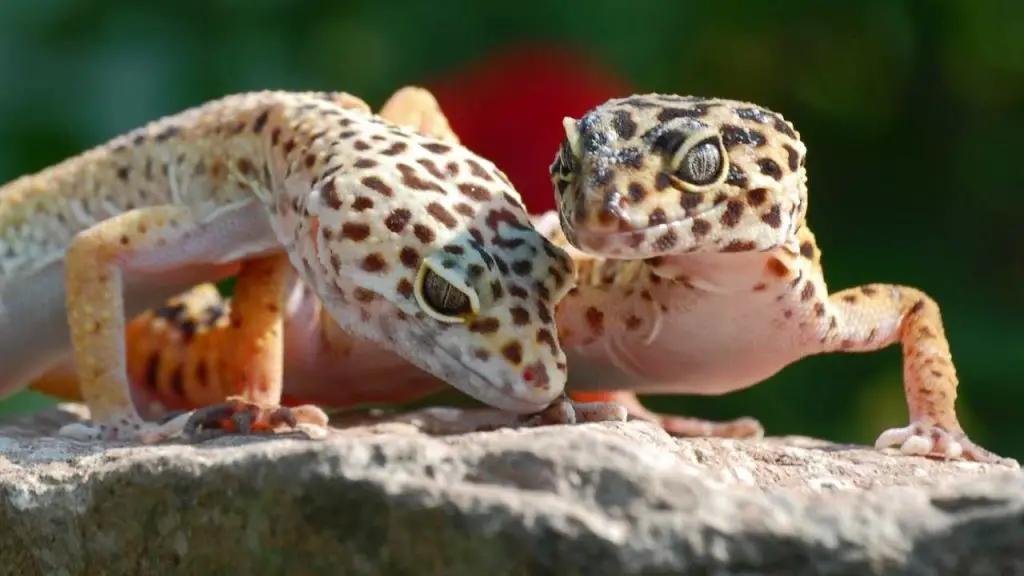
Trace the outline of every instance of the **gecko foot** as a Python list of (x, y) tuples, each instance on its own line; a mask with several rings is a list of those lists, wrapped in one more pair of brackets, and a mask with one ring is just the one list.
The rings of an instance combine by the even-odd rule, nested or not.
[(187, 436), (195, 436), (200, 430), (219, 430), (225, 433), (235, 433), (245, 435), (255, 432), (275, 432), (285, 430), (302, 430), (312, 437), (320, 438), (326, 435), (329, 418), (323, 410), (313, 405), (305, 405), (294, 407), (285, 407), (277, 405), (263, 405), (232, 396), (221, 403), (200, 408), (192, 412), (184, 426), (183, 433)]
[(628, 415), (626, 407), (614, 402), (579, 402), (563, 396), (555, 401), (545, 409), (540, 412), (525, 416), (520, 420), (526, 426), (572, 424), (587, 422), (626, 421)]
[(144, 421), (137, 416), (123, 416), (104, 422), (91, 424), (73, 423), (61, 427), (58, 432), (59, 436), (85, 441), (136, 441), (145, 444), (157, 443), (178, 435), (182, 433), (189, 416), (185, 413), (158, 423)]
[(699, 418), (659, 413), (653, 411), (644, 406), (635, 393), (623, 391), (577, 392), (572, 393), (578, 402), (584, 399), (596, 404), (612, 404), (622, 407), (627, 411), (629, 418), (647, 421), (660, 426), (670, 435), (680, 437), (704, 437), (746, 439), (763, 438), (765, 431), (763, 425), (756, 419), (749, 417), (743, 417), (727, 421), (712, 421)]
[(1001, 457), (972, 442), (963, 431), (951, 431), (929, 422), (914, 422), (907, 426), (885, 430), (881, 433), (875, 443), (876, 449), (883, 449), (899, 443), (900, 453), (935, 458), (972, 460), (979, 462), (1020, 466), (1016, 460)]

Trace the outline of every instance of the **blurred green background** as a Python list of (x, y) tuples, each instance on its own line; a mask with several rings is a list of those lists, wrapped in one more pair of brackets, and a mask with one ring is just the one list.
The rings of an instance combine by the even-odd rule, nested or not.
[[(1024, 431), (1015, 425), (1024, 401), (1024, 305), (1024, 237), (1017, 228), (1024, 213), (1021, 150), (1024, 121), (1024, 2), (874, 0), (826, 3), (817, 0), (692, 2), (687, 0), (475, 2), (220, 0), (186, 3), (115, 0), (6, 0), (0, 3), (0, 182), (39, 169), (144, 122), (227, 93), (264, 88), (339, 89), (358, 94), (377, 108), (394, 89), (407, 84), (449, 87), (440, 100), (467, 144), (504, 166), (531, 159), (528, 167), (513, 174), (533, 210), (550, 208), (550, 190), (537, 190), (557, 145), (558, 119), (610, 97), (597, 87), (573, 100), (575, 66), (558, 64), (557, 54), (575, 54), (605, 86), (753, 100), (782, 113), (797, 126), (809, 147), (810, 218), (822, 250), (831, 290), (872, 281), (920, 286), (940, 302), (961, 380), (959, 408), (971, 438), (1003, 455), (1024, 458)], [(723, 397), (652, 398), (652, 407), (714, 418), (758, 416), (772, 434), (796, 433), (870, 444), (881, 429), (906, 423), (899, 346), (878, 353), (822, 355), (801, 361), (759, 386)], [(526, 50), (557, 69), (543, 79), (533, 78), (530, 65), (516, 69), (500, 58)], [(0, 404), (0, 415), (47, 406), (48, 398), (22, 393)], [(491, 128), (500, 121), (521, 131), (510, 135)], [(544, 122), (528, 113), (532, 108), (545, 111)]]

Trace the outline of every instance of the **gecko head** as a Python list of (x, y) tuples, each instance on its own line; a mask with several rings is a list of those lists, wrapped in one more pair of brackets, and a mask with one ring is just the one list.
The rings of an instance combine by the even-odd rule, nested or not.
[(550, 169), (564, 232), (571, 245), (589, 252), (612, 257), (646, 258), (695, 252), (740, 252), (769, 249), (789, 241), (806, 211), (805, 147), (794, 128), (778, 114), (750, 103), (719, 99), (650, 94), (610, 100), (586, 113), (579, 119), (564, 119), (565, 137)]
[[(309, 196), (308, 208), (318, 229), (308, 231), (316, 238), (313, 258), (306, 256), (308, 275), (318, 278), (320, 295), (328, 311), (344, 329), (380, 342), (419, 367), (487, 405), (521, 414), (542, 410), (564, 391), (567, 364), (554, 327), (554, 307), (573, 285), (575, 271), (571, 258), (534, 229), (515, 189), (495, 166), (458, 145), (440, 142), (391, 127), (349, 153), (349, 166), (336, 171)], [(398, 156), (380, 152), (400, 148)]]

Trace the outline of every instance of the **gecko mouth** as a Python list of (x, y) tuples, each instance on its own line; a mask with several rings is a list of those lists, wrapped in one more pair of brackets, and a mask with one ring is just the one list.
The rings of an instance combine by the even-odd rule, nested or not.
[[(437, 361), (422, 360), (415, 355), (407, 356), (409, 361), (455, 388), (481, 402), (498, 409), (520, 414), (527, 414), (537, 412), (546, 408), (557, 395), (548, 400), (529, 400), (508, 391), (513, 385), (500, 376), (488, 377), (468, 363), (460, 359), (462, 355), (459, 350), (451, 350), (435, 338), (436, 332), (418, 321), (412, 331), (406, 326), (407, 334), (412, 337), (414, 347), (420, 350), (429, 350)], [(528, 383), (522, 382), (517, 385), (524, 389), (529, 387)]]

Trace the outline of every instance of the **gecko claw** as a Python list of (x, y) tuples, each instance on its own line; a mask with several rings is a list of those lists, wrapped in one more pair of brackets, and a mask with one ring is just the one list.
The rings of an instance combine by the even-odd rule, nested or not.
[(875, 448), (880, 450), (898, 444), (901, 454), (953, 460), (969, 460), (984, 463), (1009, 465), (1019, 468), (1019, 464), (1015, 459), (1001, 457), (972, 442), (963, 431), (950, 431), (938, 425), (926, 422), (914, 422), (906, 426), (885, 430), (879, 435), (875, 443)]
[(191, 437), (204, 430), (219, 430), (229, 433), (246, 435), (256, 432), (270, 432), (302, 430), (312, 437), (321, 437), (326, 435), (329, 418), (323, 410), (313, 405), (304, 405), (292, 408), (275, 405), (263, 405), (232, 396), (222, 403), (201, 408), (193, 411), (184, 425), (183, 434)]

